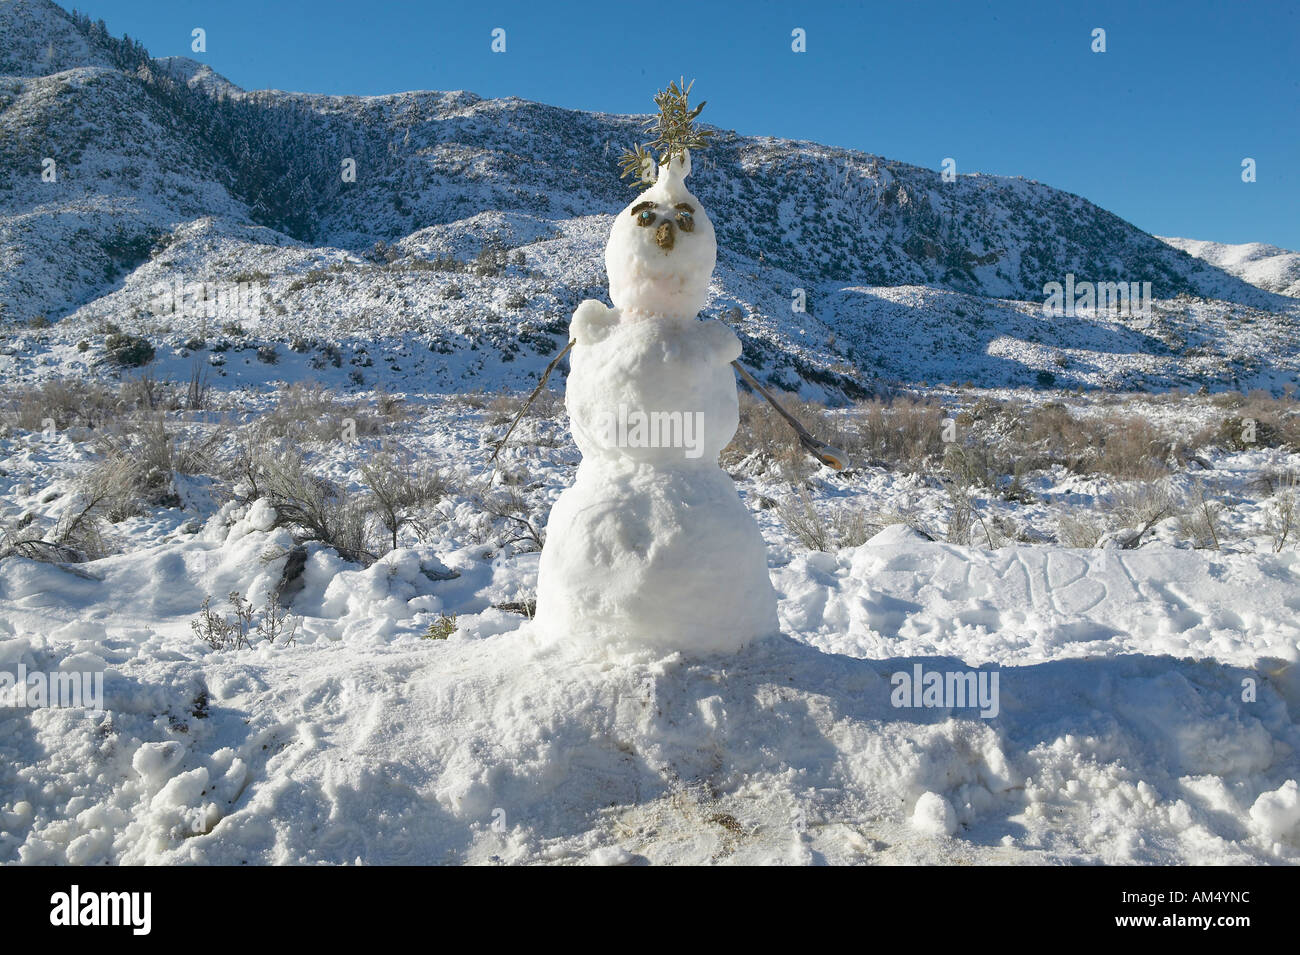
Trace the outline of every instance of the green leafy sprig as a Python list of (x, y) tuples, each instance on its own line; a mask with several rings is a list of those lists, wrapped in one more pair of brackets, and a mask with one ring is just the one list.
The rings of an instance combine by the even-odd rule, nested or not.
[(697, 151), (708, 147), (715, 131), (695, 128), (694, 123), (706, 104), (703, 100), (695, 108), (690, 108), (688, 97), (694, 81), (687, 85), (683, 79), (679, 82), (670, 82), (668, 88), (657, 93), (653, 100), (659, 108), (659, 114), (646, 122), (644, 131), (656, 133), (655, 138), (645, 144), (637, 144), (623, 153), (620, 162), (622, 172), (620, 178), (633, 177), (631, 186), (640, 189), (652, 185), (651, 164), (657, 151), (659, 166), (664, 165), (687, 150)]

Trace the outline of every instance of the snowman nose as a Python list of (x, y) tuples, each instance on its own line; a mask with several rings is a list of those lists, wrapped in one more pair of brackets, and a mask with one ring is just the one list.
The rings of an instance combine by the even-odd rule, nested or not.
[(656, 243), (659, 247), (667, 252), (673, 250), (675, 239), (675, 226), (672, 220), (666, 220), (657, 227), (655, 234), (655, 239)]

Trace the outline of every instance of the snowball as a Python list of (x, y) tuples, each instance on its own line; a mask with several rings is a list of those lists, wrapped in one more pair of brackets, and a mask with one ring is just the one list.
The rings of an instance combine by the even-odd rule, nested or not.
[(72, 653), (64, 658), (58, 664), (58, 670), (67, 673), (90, 673), (104, 671), (107, 665), (102, 656), (89, 652)]
[(185, 748), (181, 743), (174, 741), (143, 743), (132, 757), (132, 765), (136, 772), (147, 781), (158, 781), (166, 777), (184, 756)]
[(1279, 789), (1261, 794), (1252, 806), (1249, 813), (1252, 824), (1258, 831), (1272, 842), (1280, 841), (1300, 826), (1300, 791), (1295, 780), (1289, 780)]
[(275, 509), (266, 498), (260, 498), (252, 503), (245, 519), (249, 527), (255, 530), (265, 532), (270, 531), (274, 526), (277, 516)]
[(948, 800), (937, 793), (926, 792), (917, 800), (911, 820), (912, 828), (925, 835), (934, 836), (948, 836), (953, 834), (957, 827), (956, 813)]
[(107, 630), (103, 624), (93, 621), (78, 620), (56, 627), (49, 632), (49, 637), (53, 640), (87, 641), (98, 643), (107, 639)]
[(151, 802), (151, 809), (173, 808), (183, 808), (195, 803), (204, 792), (209, 782), (209, 774), (207, 768), (199, 767), (193, 770), (175, 776), (156, 794)]
[(592, 865), (611, 866), (627, 865), (635, 860), (636, 856), (624, 848), (616, 846), (607, 846), (596, 849), (590, 856), (590, 861)]

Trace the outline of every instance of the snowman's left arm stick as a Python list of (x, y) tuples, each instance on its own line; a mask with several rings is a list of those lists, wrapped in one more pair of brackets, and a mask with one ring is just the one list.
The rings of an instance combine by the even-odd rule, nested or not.
[(524, 414), (543, 388), (549, 376), (559, 362), (570, 350), (577, 341), (573, 338), (564, 348), (548, 365), (544, 371), (537, 385), (516, 414), (505, 434), (495, 446), (488, 463), (493, 464)]
[(745, 382), (767, 400), (782, 418), (792, 427), (805, 450), (818, 460), (837, 471), (844, 469), (848, 463), (848, 457), (842, 451), (813, 437), (796, 418), (787, 412), (765, 388), (737, 361), (730, 362)]

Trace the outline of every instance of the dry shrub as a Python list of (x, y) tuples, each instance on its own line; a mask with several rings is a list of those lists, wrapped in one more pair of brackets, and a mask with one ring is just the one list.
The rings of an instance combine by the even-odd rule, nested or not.
[(1283, 448), (1293, 451), (1300, 451), (1300, 404), (1292, 395), (1277, 399), (1262, 391), (1253, 391), (1244, 397), (1234, 392), (1235, 400), (1228, 406), (1234, 412), (1201, 430), (1192, 440), (1194, 447), (1217, 447), (1235, 452), (1252, 448)]
[(42, 431), (50, 419), (59, 430), (73, 427), (96, 428), (120, 415), (126, 409), (122, 397), (111, 389), (97, 382), (80, 379), (50, 379), (40, 384), (10, 392), (5, 404), (14, 415), (18, 427), (30, 431)]
[(1220, 550), (1224, 541), (1224, 531), (1220, 517), (1226, 506), (1203, 481), (1197, 480), (1188, 494), (1185, 511), (1178, 516), (1178, 532), (1199, 549)]
[(368, 544), (369, 513), (366, 504), (359, 496), (309, 471), (301, 454), (288, 448), (267, 449), (254, 460), (249, 467), (256, 474), (258, 493), (268, 499), (276, 513), (275, 526), (292, 529), (298, 542), (317, 541), (334, 549), (346, 560), (369, 566), (377, 557)]
[(428, 536), (437, 517), (437, 506), (450, 492), (449, 482), (435, 469), (419, 462), (402, 449), (387, 449), (371, 456), (361, 467), (365, 491), (349, 489), (311, 471), (302, 454), (280, 442), (260, 445), (246, 434), (235, 464), (229, 470), (230, 477), (242, 483), (246, 500), (266, 499), (276, 512), (275, 526), (289, 529), (298, 543), (317, 541), (337, 551), (344, 559), (368, 566), (389, 550), (398, 548), (400, 531), (408, 526), (422, 539)]
[(1113, 525), (1128, 532), (1121, 536), (1120, 543), (1123, 548), (1130, 549), (1140, 546), (1144, 536), (1159, 523), (1169, 518), (1178, 516), (1180, 508), (1167, 483), (1156, 481), (1144, 481), (1125, 487), (1112, 496), (1109, 505)]
[(361, 466), (363, 479), (368, 489), (370, 510), (376, 515), (390, 536), (392, 549), (397, 549), (399, 530), (408, 525), (414, 527), (421, 538), (426, 537), (428, 525), (426, 516), (447, 495), (449, 488), (445, 479), (434, 469), (415, 460), (409, 455), (385, 451), (373, 456)]
[(1093, 548), (1110, 539), (1124, 549), (1139, 548), (1149, 531), (1162, 521), (1181, 516), (1181, 506), (1166, 481), (1142, 481), (1121, 487), (1091, 511), (1073, 510), (1067, 512), (1058, 520), (1057, 541), (1067, 547)]
[[(854, 462), (914, 473), (933, 466), (943, 454), (943, 424), (946, 414), (941, 404), (928, 399), (905, 396), (861, 402), (847, 412), (836, 412), (817, 402), (803, 400), (793, 393), (778, 393), (774, 398), (816, 437), (844, 450)], [(796, 478), (804, 477), (816, 467), (788, 423), (760, 396), (741, 390), (739, 425), (735, 438), (723, 453), (723, 464), (732, 465), (757, 452), (763, 469), (773, 469)]]
[(340, 440), (344, 437), (346, 425), (350, 421), (358, 437), (379, 434), (384, 426), (400, 416), (401, 408), (381, 393), (370, 408), (359, 402), (345, 402), (331, 390), (318, 384), (297, 382), (282, 389), (273, 408), (259, 418), (257, 428), (265, 438), (287, 438), (297, 443)]
[(153, 505), (176, 506), (179, 502), (174, 493), (174, 474), (191, 475), (210, 473), (216, 470), (214, 454), (225, 438), (225, 430), (221, 428), (184, 430), (169, 428), (165, 416), (159, 413), (128, 425), (120, 425), (98, 435), (99, 448), (106, 458), (122, 461), (132, 473), (138, 499)]
[(1276, 481), (1271, 481), (1271, 499), (1268, 503), (1265, 529), (1271, 540), (1273, 553), (1280, 553), (1289, 543), (1295, 548), (1300, 537), (1300, 472), (1289, 471), (1277, 476)]
[(135, 513), (139, 500), (138, 471), (128, 459), (109, 456), (78, 476), (68, 502), (52, 528), (43, 528), (33, 521), (16, 523), (3, 529), (0, 557), (17, 555), (45, 562), (78, 562), (106, 556), (109, 551), (104, 528)]
[(1058, 520), (1057, 537), (1058, 542), (1066, 547), (1091, 549), (1098, 544), (1106, 530), (1103, 522), (1082, 511), (1073, 511), (1065, 514)]
[(545, 532), (549, 510), (530, 501), (525, 492), (526, 474), (518, 480), (506, 483), (473, 496), (474, 503), (483, 514), (493, 519), (494, 526), (491, 534), (504, 544), (523, 544), (527, 549), (540, 551), (545, 544)]
[(472, 410), (483, 410), (493, 398), (481, 388), (471, 391), (460, 393), (454, 396), (452, 400), (462, 407)]
[[(737, 430), (732, 440), (722, 453), (721, 458), (724, 465), (733, 466), (752, 455), (756, 456), (758, 471), (776, 470), (792, 479), (806, 477), (813, 470), (792, 429), (763, 398), (742, 389), (739, 393), (739, 413)], [(785, 405), (795, 396), (781, 395), (776, 398)]]
[(990, 449), (995, 457), (990, 468), (1002, 474), (1022, 474), (1059, 465), (1079, 474), (1105, 474), (1124, 479), (1151, 480), (1168, 472), (1167, 460), (1175, 442), (1141, 416), (1110, 413), (1102, 417), (1077, 417), (1058, 401), (1039, 405), (983, 399), (958, 420), (968, 430), (972, 441)]
[(829, 441), (839, 444), (854, 459), (906, 472), (916, 472), (932, 467), (944, 455), (943, 422), (949, 416), (942, 405), (929, 399), (901, 396), (886, 400), (875, 399), (857, 404), (853, 418), (857, 427), (855, 431), (844, 430)]
[[(761, 396), (743, 388), (739, 391), (738, 426), (733, 438), (719, 458), (724, 466), (733, 467), (748, 458), (756, 471), (778, 473), (788, 480), (802, 483), (819, 466), (800, 444), (795, 429)], [(772, 396), (785, 410), (817, 438), (839, 447), (845, 448), (845, 440), (855, 432), (845, 433), (841, 428), (841, 417), (818, 402), (800, 399), (797, 394), (778, 390)]]
[(146, 411), (171, 411), (180, 410), (184, 405), (183, 396), (177, 385), (169, 380), (156, 378), (152, 373), (145, 371), (139, 375), (125, 380), (121, 387), (121, 399), (126, 406)]
[(823, 551), (834, 550), (832, 533), (828, 523), (818, 511), (813, 501), (805, 490), (800, 489), (796, 496), (777, 506), (777, 513), (785, 526), (796, 539), (810, 550)]
[(1172, 440), (1147, 420), (1138, 416), (1110, 415), (1098, 421), (1089, 422), (1091, 426), (1080, 430), (1094, 442), (1095, 454), (1090, 460), (1085, 456), (1084, 461), (1089, 470), (1108, 474), (1121, 479), (1140, 480), (1152, 480), (1169, 472), (1167, 461), (1175, 445)]
[[(487, 412), (487, 423), (493, 428), (503, 428), (509, 425), (531, 395), (531, 391), (501, 391), (489, 399), (485, 399), (481, 396), (462, 396), (462, 403), (471, 408), (484, 408)], [(564, 398), (562, 394), (544, 387), (532, 400), (523, 418), (551, 420), (558, 418), (564, 412)]]
[(888, 523), (897, 523), (898, 519), (883, 518), (877, 514), (872, 514), (851, 505), (830, 506), (824, 512), (819, 509), (806, 489), (799, 488), (795, 494), (777, 507), (777, 514), (790, 533), (808, 549), (831, 552), (839, 549), (856, 547), (864, 543), (877, 533)]

